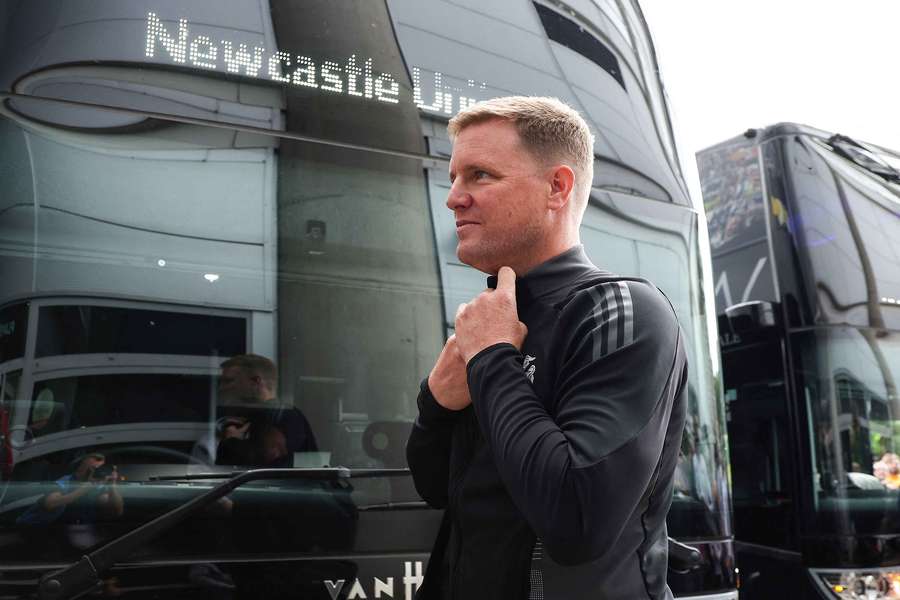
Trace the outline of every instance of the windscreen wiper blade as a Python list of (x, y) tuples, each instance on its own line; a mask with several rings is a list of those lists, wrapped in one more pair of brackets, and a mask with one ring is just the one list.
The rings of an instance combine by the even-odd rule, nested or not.
[(900, 182), (900, 172), (888, 164), (868, 148), (849, 137), (839, 134), (835, 134), (827, 140), (828, 145), (838, 154), (851, 161), (855, 164), (889, 181)]
[[(101, 576), (118, 562), (127, 557), (135, 550), (245, 483), (261, 480), (292, 480), (337, 481), (352, 478), (350, 469), (342, 467), (332, 468), (300, 469), (291, 468), (255, 469), (236, 473), (229, 479), (185, 503), (104, 545), (98, 549), (82, 557), (80, 561), (66, 568), (44, 576), (39, 583), (38, 596), (39, 600), (63, 600), (78, 597), (95, 589), (100, 583)], [(361, 472), (361, 476), (378, 476), (374, 473)], [(221, 478), (223, 474), (202, 474), (216, 476), (207, 478)], [(390, 471), (406, 471), (404, 468)]]
[[(218, 472), (196, 473), (180, 475), (160, 476), (150, 476), (146, 481), (153, 482), (184, 481), (226, 479), (233, 478), (247, 471), (233, 471), (231, 472)], [(355, 469), (351, 470), (347, 469), (348, 473), (347, 478), (359, 479), (364, 478), (406, 476), (411, 474), (409, 468), (373, 468), (371, 469)], [(324, 469), (289, 469), (295, 471), (300, 470), (305, 472), (314, 471), (330, 471), (335, 469), (328, 468)]]

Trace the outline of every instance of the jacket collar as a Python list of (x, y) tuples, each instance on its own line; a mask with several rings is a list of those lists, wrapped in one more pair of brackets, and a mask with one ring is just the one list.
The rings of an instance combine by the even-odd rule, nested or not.
[[(538, 300), (542, 302), (551, 304), (563, 299), (576, 282), (590, 275), (596, 275), (606, 273), (594, 265), (587, 256), (582, 245), (578, 244), (566, 251), (538, 265), (516, 279), (517, 305), (527, 304), (530, 300)], [(492, 275), (487, 278), (487, 284), (489, 288), (496, 289), (497, 277)]]

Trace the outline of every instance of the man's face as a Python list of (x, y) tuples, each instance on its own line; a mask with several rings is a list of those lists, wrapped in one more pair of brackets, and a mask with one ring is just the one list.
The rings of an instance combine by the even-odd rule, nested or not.
[(551, 191), (551, 184), (546, 178), (546, 169), (523, 147), (514, 125), (507, 121), (495, 119), (467, 126), (456, 136), (450, 166), (451, 188), (446, 205), (454, 212), (458, 239), (457, 255), (461, 261), (487, 273), (496, 273), (503, 265), (510, 266), (520, 274), (524, 266), (533, 266), (535, 257), (541, 256), (548, 222), (547, 199)]
[(245, 402), (252, 402), (258, 400), (259, 396), (259, 378), (252, 376), (239, 366), (230, 366), (223, 369), (218, 382), (218, 392), (220, 402), (224, 404), (233, 404)]
[(105, 464), (105, 459), (101, 459), (98, 457), (86, 457), (80, 462), (75, 474), (75, 479), (82, 481), (86, 481), (92, 478), (94, 471)]

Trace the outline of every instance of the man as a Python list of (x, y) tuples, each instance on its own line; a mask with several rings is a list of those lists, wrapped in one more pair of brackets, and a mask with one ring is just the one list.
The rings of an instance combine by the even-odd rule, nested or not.
[(73, 472), (55, 481), (56, 489), (44, 496), (17, 519), (17, 523), (29, 525), (48, 525), (57, 521), (68, 511), (68, 521), (72, 523), (91, 525), (99, 518), (121, 517), (124, 510), (123, 500), (117, 485), (119, 478), (117, 468), (113, 466), (110, 473), (99, 479), (95, 477), (95, 472), (105, 465), (105, 456), (98, 453), (90, 453), (80, 458)]
[(297, 408), (280, 405), (277, 400), (277, 368), (269, 358), (252, 354), (234, 356), (221, 364), (222, 371), (219, 381), (219, 400), (229, 414), (220, 420), (222, 424), (221, 439), (217, 447), (216, 464), (286, 467), (293, 466), (294, 452), (317, 451), (316, 441), (307, 419)]
[(459, 260), (489, 274), (489, 289), (458, 309), (455, 328), (420, 391), (418, 416), (406, 449), (417, 491), (434, 507), (447, 509), (420, 592), (420, 598), (487, 599), (601, 599), (672, 598), (666, 583), (667, 547), (666, 517), (673, 492), (673, 475), (683, 428), (687, 381), (686, 359), (673, 307), (657, 288), (645, 280), (615, 276), (590, 264), (579, 242), (579, 226), (588, 201), (592, 179), (593, 138), (580, 114), (554, 98), (508, 97), (475, 104), (451, 119), (448, 129), (454, 144), (450, 165), (451, 189), (446, 203), (456, 217)]

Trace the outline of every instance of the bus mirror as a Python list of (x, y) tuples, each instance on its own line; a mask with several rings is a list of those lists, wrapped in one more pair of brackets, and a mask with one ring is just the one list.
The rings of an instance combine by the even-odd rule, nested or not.
[(751, 301), (730, 306), (725, 309), (725, 314), (729, 326), (732, 332), (738, 334), (774, 326), (776, 322), (776, 312), (772, 303), (765, 301)]

